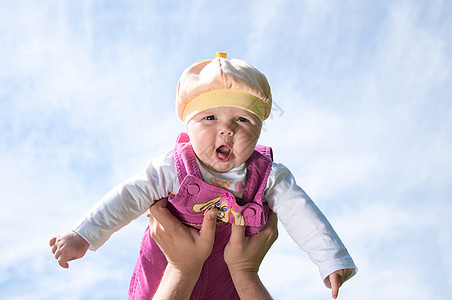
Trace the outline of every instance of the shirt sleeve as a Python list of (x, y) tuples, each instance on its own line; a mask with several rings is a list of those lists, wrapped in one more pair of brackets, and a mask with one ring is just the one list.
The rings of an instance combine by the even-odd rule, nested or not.
[(168, 196), (169, 192), (178, 188), (177, 173), (173, 161), (172, 151), (167, 153), (150, 161), (146, 169), (124, 182), (115, 187), (108, 193), (89, 211), (72, 227), (72, 230), (85, 239), (90, 245), (90, 250), (96, 250), (104, 244), (110, 237), (114, 233), (147, 211), (155, 201)]
[(357, 269), (349, 253), (329, 222), (320, 210), (303, 190), (297, 185), (294, 177), (288, 169), (282, 164), (273, 163), (272, 171), (269, 177), (265, 198), (271, 208), (277, 215), (279, 219), (290, 236), (299, 246), (303, 250), (308, 253), (311, 260), (318, 266), (321, 277), (327, 287), (332, 287), (327, 276), (338, 270), (349, 268), (353, 269), (352, 274), (346, 280), (356, 274)]

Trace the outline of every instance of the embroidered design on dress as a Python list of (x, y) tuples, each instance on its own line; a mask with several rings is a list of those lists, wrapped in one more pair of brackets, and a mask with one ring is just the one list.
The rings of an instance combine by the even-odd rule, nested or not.
[(211, 184), (214, 186), (226, 189), (229, 189), (232, 184), (232, 182), (215, 178), (216, 177), (211, 177), (210, 180)]
[(214, 207), (218, 209), (218, 214), (216, 218), (224, 222), (229, 222), (230, 216), (231, 214), (233, 218), (233, 224), (242, 226), (246, 225), (245, 219), (242, 213), (235, 210), (231, 207), (228, 207), (228, 203), (227, 200), (220, 202), (223, 197), (222, 196), (218, 196), (207, 201), (193, 204), (191, 207), (191, 210), (196, 213), (201, 213), (205, 214), (206, 211)]

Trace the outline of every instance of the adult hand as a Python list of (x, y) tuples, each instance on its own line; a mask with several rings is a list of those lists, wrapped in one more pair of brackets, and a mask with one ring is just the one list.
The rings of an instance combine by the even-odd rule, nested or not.
[(224, 258), (227, 264), (233, 281), (240, 298), (244, 300), (251, 299), (272, 299), (270, 295), (262, 283), (257, 273), (264, 257), (278, 236), (277, 225), (277, 219), (276, 214), (270, 212), (269, 218), (267, 224), (258, 234), (251, 236), (245, 236), (245, 226), (232, 225), (232, 230), (230, 239), (224, 250)]
[(217, 209), (211, 210), (206, 212), (203, 222), (201, 230), (197, 230), (184, 225), (175, 217), (171, 213), (167, 208), (167, 199), (165, 198), (156, 202), (150, 209), (149, 220), (151, 237), (155, 240), (166, 257), (169, 265), (182, 271), (192, 271), (196, 269), (201, 270), (204, 262), (208, 257), (212, 251), (215, 235)]
[(167, 199), (162, 199), (155, 203), (150, 209), (150, 213), (148, 216), (151, 236), (156, 242), (166, 257), (168, 263), (158, 288), (153, 297), (154, 300), (166, 299), (181, 300), (188, 300), (198, 279), (205, 261), (211, 253), (213, 246), (215, 234), (217, 209), (206, 211), (203, 222), (202, 227), (200, 231), (188, 227), (184, 225), (175, 217), (171, 213), (167, 208)]
[(231, 272), (240, 271), (253, 272), (257, 273), (260, 265), (264, 257), (278, 236), (277, 223), (277, 219), (276, 214), (271, 211), (266, 225), (258, 234), (251, 236), (245, 236), (245, 226), (232, 225), (232, 230), (230, 239), (224, 250), (224, 257), (230, 271)]

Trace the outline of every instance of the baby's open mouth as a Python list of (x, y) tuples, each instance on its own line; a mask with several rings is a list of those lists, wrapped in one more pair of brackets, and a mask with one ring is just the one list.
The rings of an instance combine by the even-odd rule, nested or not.
[(221, 162), (225, 162), (229, 160), (231, 153), (231, 149), (229, 146), (225, 145), (222, 145), (216, 149), (216, 155), (217, 159)]

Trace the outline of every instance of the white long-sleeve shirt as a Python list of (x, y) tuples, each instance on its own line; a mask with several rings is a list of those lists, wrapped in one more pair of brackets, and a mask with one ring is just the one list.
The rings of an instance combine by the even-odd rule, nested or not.
[[(350, 268), (354, 269), (353, 276), (357, 269), (347, 250), (326, 218), (305, 192), (297, 185), (294, 177), (288, 169), (282, 164), (273, 162), (272, 167), (264, 194), (264, 200), (276, 214), (291, 237), (299, 245), (301, 249), (307, 252), (310, 258), (317, 266), (326, 286), (330, 286), (327, 276), (333, 272), (341, 269)], [(173, 150), (169, 152), (150, 161), (146, 169), (123, 183), (117, 186), (106, 195), (82, 218), (74, 225), (73, 230), (85, 239), (90, 245), (90, 250), (96, 250), (106, 242), (111, 235), (147, 211), (154, 201), (167, 197), (170, 192), (178, 193), (179, 185), (177, 173), (173, 160)], [(237, 196), (241, 197), (240, 186), (244, 184), (246, 173), (246, 163), (225, 173), (218, 173), (210, 170), (198, 161), (202, 177), (206, 182), (226, 188)]]

